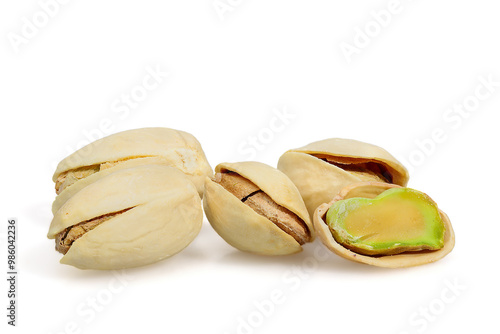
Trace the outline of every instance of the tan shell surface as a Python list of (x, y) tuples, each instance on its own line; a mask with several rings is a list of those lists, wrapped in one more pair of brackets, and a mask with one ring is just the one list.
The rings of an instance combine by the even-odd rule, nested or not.
[(394, 157), (387, 151), (379, 146), (355, 140), (338, 138), (331, 138), (311, 143), (301, 148), (289, 150), (292, 152), (300, 152), (310, 154), (323, 154), (327, 155), (347, 158), (366, 159), (377, 162), (383, 163), (390, 171), (393, 176), (393, 184), (403, 185), (403, 186), (407, 184), (409, 177), (407, 169)]
[[(219, 184), (206, 177), (203, 203), (206, 215), (211, 225), (224, 240), (237, 249), (263, 255), (282, 255), (300, 252), (303, 248), (292, 236), (285, 232), (264, 216), (260, 215)], [(251, 181), (271, 198), (274, 202), (296, 214), (306, 225), (311, 235), (311, 241), (314, 236), (312, 232), (312, 225), (307, 210), (298, 190), (288, 177), (278, 170), (265, 164), (257, 162), (239, 162), (237, 163), (222, 163), (216, 166), (216, 172), (232, 171)]]
[(312, 143), (301, 148), (289, 150), (280, 157), (277, 168), (287, 175), (299, 189), (311, 217), (318, 206), (331, 200), (341, 189), (350, 184), (365, 181), (359, 176), (344, 170), (334, 165), (310, 155), (319, 154), (337, 157), (367, 160), (383, 164), (393, 176), (393, 182), (402, 186), (407, 184), (409, 178), (407, 169), (385, 150), (377, 146), (353, 140), (334, 138)]
[(446, 229), (444, 240), (444, 247), (436, 251), (427, 251), (411, 253), (404, 253), (393, 255), (376, 257), (368, 256), (356, 253), (346, 248), (340, 244), (334, 239), (330, 230), (325, 221), (325, 215), (332, 204), (340, 200), (356, 197), (374, 198), (386, 190), (401, 186), (377, 182), (365, 182), (350, 185), (341, 190), (337, 196), (330, 202), (321, 204), (314, 213), (313, 222), (317, 235), (324, 245), (333, 252), (342, 257), (355, 262), (358, 262), (380, 267), (395, 268), (408, 267), (420, 265), (438, 261), (453, 250), (455, 243), (455, 235), (449, 218), (442, 210), (438, 210), (442, 219)]
[(65, 202), (79, 191), (90, 184), (97, 181), (110, 174), (116, 171), (139, 166), (144, 165), (164, 165), (168, 166), (170, 163), (161, 157), (148, 157), (144, 158), (140, 158), (127, 160), (110, 168), (105, 169), (79, 180), (67, 187), (60, 193), (56, 197), (52, 205), (52, 213), (55, 214)]
[(76, 240), (60, 262), (84, 269), (116, 269), (140, 266), (155, 262), (177, 253), (189, 244), (196, 236), (201, 228), (203, 217), (200, 198), (196, 189), (187, 176), (175, 168), (156, 165), (147, 165), (117, 171), (106, 176), (82, 189), (69, 199), (56, 213), (49, 230), (48, 237), (52, 239), (56, 234), (73, 225), (102, 215), (120, 211), (127, 208), (133, 208), (99, 225)]
[(162, 157), (169, 165), (177, 168), (191, 177), (197, 188), (199, 193), (203, 192), (204, 177), (214, 175), (200, 144), (194, 136), (184, 131), (157, 127), (159, 128), (144, 128), (129, 130), (114, 134), (98, 140), (82, 148), (65, 158), (59, 163), (53, 176), (54, 183), (60, 174), (66, 171), (85, 166), (140, 157)]
[(300, 252), (303, 249), (297, 241), (266, 218), (257, 213), (220, 185), (206, 177), (205, 188), (205, 192), (203, 198), (203, 203), (206, 216), (213, 228), (227, 243), (240, 250), (263, 255), (282, 255)]
[(286, 208), (303, 220), (309, 229), (313, 239), (314, 237), (312, 223), (306, 207), (299, 191), (289, 177), (279, 170), (263, 163), (252, 161), (232, 163), (222, 163), (216, 166), (215, 171), (220, 172), (226, 170), (235, 172), (249, 180), (255, 184), (278, 204)]

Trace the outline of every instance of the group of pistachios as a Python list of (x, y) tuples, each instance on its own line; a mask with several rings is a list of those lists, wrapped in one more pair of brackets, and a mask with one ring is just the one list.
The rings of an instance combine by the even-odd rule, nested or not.
[(227, 243), (240, 250), (263, 255), (282, 255), (300, 252), (303, 245), (318, 237), (328, 249), (349, 260), (382, 267), (406, 267), (438, 261), (454, 248), (454, 233), (448, 218), (426, 194), (405, 187), (409, 178), (407, 170), (388, 151), (374, 145), (347, 139), (327, 139), (285, 152), (279, 160), (277, 169), (259, 162), (222, 163), (216, 166), (214, 174), (198, 141), (190, 133), (166, 128), (143, 128), (116, 133), (87, 145), (61, 161), (53, 176), (57, 195), (52, 207), (54, 216), (47, 237), (55, 240), (57, 250), (64, 255), (60, 262), (84, 269), (119, 269), (147, 265), (169, 257), (179, 252), (191, 243), (200, 231), (203, 219), (202, 201), (206, 216), (212, 227)]

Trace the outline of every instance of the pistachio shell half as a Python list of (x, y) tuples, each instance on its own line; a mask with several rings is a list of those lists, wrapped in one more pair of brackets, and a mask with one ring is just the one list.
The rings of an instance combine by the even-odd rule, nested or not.
[(121, 162), (110, 167), (104, 167), (108, 165), (103, 163), (98, 171), (78, 180), (65, 188), (57, 195), (52, 205), (52, 213), (55, 214), (65, 202), (79, 191), (94, 182), (110, 174), (119, 170), (140, 166), (145, 165), (163, 165), (168, 166), (170, 162), (162, 157), (146, 157), (142, 158), (138, 158), (121, 161)]
[(302, 250), (301, 245), (313, 240), (312, 227), (307, 210), (298, 190), (288, 177), (278, 170), (262, 163), (256, 162), (242, 162), (238, 163), (222, 163), (215, 168), (216, 174), (215, 179), (206, 178), (204, 199), (203, 200), (206, 216), (215, 230), (224, 240), (237, 249), (258, 254), (269, 255), (281, 255), (295, 253)]
[[(143, 164), (163, 164), (177, 168), (188, 175), (197, 188), (198, 192), (202, 197), (204, 177), (213, 175), (212, 170), (199, 143), (193, 135), (182, 131), (166, 128), (142, 128), (117, 133), (98, 140), (82, 148), (65, 158), (59, 163), (52, 179), (56, 184), (56, 193), (62, 197), (56, 199), (53, 209), (54, 213), (72, 194), (98, 178), (89, 178), (108, 169), (117, 170)], [(80, 184), (65, 194), (63, 193), (87, 178), (87, 183)]]
[(49, 229), (48, 238), (56, 240), (56, 249), (64, 254), (61, 263), (72, 265), (81, 269), (117, 269), (135, 267), (153, 263), (176, 254), (188, 245), (198, 235), (203, 219), (200, 197), (194, 185), (187, 176), (175, 168), (158, 165), (145, 165), (116, 171), (99, 179), (83, 188), (66, 201), (56, 213)]
[(427, 250), (407, 252), (391, 255), (383, 255), (373, 256), (357, 253), (336, 241), (326, 221), (326, 215), (329, 208), (335, 203), (342, 200), (358, 197), (371, 199), (376, 197), (389, 189), (401, 187), (397, 185), (377, 182), (362, 182), (349, 185), (344, 188), (335, 196), (331, 202), (322, 204), (314, 211), (313, 222), (315, 230), (320, 239), (325, 246), (335, 253), (351, 261), (358, 262), (380, 267), (395, 268), (416, 266), (437, 261), (450, 253), (454, 246), (455, 242), (454, 232), (450, 221), (447, 215), (443, 211), (438, 210), (441, 219), (444, 225), (445, 230), (444, 237), (444, 244), (442, 248), (435, 250)]
[(280, 157), (278, 164), (278, 169), (285, 173), (299, 189), (311, 217), (317, 207), (321, 204), (329, 201), (343, 188), (349, 184), (366, 181), (377, 181), (397, 184), (403, 186), (407, 184), (409, 177), (408, 172), (403, 165), (385, 150), (377, 146), (359, 141), (347, 139), (332, 138), (312, 143), (301, 148), (289, 150)]

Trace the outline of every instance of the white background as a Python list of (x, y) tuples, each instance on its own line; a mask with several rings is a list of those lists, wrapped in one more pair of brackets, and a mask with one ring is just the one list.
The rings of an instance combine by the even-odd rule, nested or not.
[[(226, 12), (217, 11), (212, 1), (73, 1), (51, 8), (52, 16), (44, 15), (39, 1), (3, 1), (0, 7), (0, 109), (2, 113), (1, 266), (6, 274), (6, 222), (9, 217), (19, 218), (19, 269), (18, 328), (6, 326), (7, 280), (1, 279), (2, 327), (13, 333), (107, 333), (111, 332), (234, 333), (407, 333), (498, 332), (498, 238), (500, 234), (498, 208), (500, 73), (499, 7), (496, 1), (401, 1), (382, 27), (371, 14), (393, 8), (389, 1), (304, 1), (224, 0)], [(318, 240), (306, 246), (302, 253), (285, 257), (263, 257), (242, 253), (227, 245), (205, 221), (199, 236), (187, 249), (172, 258), (147, 267), (124, 271), (119, 282), (112, 272), (83, 271), (58, 263), (60, 256), (46, 235), (52, 217), (50, 209), (55, 193), (51, 178), (57, 162), (91, 139), (128, 129), (157, 125), (184, 130), (198, 137), (213, 168), (220, 162), (254, 159), (275, 166), (283, 151), (329, 137), (352, 138), (380, 145), (404, 162), (411, 171), (410, 186), (428, 193), (450, 217), (457, 236), (455, 250), (438, 263), (407, 269), (389, 270), (350, 262), (332, 254), (324, 259), (323, 247)], [(132, 108), (123, 107), (123, 94), (140, 94), (142, 82), (153, 69), (169, 73)], [(347, 58), (341, 49), (349, 43), (357, 52)], [(257, 137), (258, 150), (251, 154), (252, 137)], [(281, 302), (270, 305), (269, 299), (282, 293)], [(276, 114), (289, 114), (285, 120), (275, 121)], [(465, 104), (470, 111), (456, 113)], [(496, 83), (486, 88), (481, 80)], [(370, 29), (368, 38), (358, 31)]]

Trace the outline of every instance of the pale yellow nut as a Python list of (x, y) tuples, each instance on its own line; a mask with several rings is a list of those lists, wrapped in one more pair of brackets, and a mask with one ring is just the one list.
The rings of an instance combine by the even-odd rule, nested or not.
[(333, 203), (345, 199), (359, 197), (372, 199), (388, 189), (399, 187), (398, 185), (376, 182), (363, 182), (352, 184), (344, 188), (330, 201), (322, 204), (314, 211), (313, 222), (316, 233), (324, 245), (331, 251), (344, 258), (352, 261), (380, 267), (393, 268), (398, 268), (416, 266), (434, 262), (439, 260), (451, 252), (455, 244), (455, 235), (449, 218), (443, 211), (438, 210), (445, 227), (444, 244), (443, 248), (432, 251), (425, 251), (402, 253), (393, 255), (377, 256), (362, 255), (350, 250), (335, 240), (326, 222), (326, 213)]
[(145, 165), (126, 169), (122, 169), (101, 178), (83, 188), (66, 201), (56, 213), (49, 229), (48, 238), (53, 239), (77, 225), (105, 215), (119, 213), (102, 222), (74, 240), (60, 262), (84, 269), (116, 269), (143, 266), (170, 257), (185, 248), (198, 234), (202, 224), (203, 216), (199, 194), (190, 179), (176, 168), (158, 165)]
[(65, 158), (59, 163), (52, 179), (56, 184), (56, 191), (61, 198), (56, 198), (53, 210), (55, 211), (71, 196), (63, 193), (84, 180), (88, 181), (68, 192), (72, 195), (92, 181), (96, 179), (91, 177), (109, 169), (116, 170), (142, 164), (162, 164), (175, 167), (189, 176), (202, 197), (204, 178), (212, 176), (213, 172), (199, 143), (193, 135), (182, 131), (166, 128), (142, 128), (117, 133), (98, 140), (82, 148)]
[[(252, 203), (245, 203), (215, 180), (206, 177), (205, 186), (205, 192), (203, 202), (206, 216), (215, 230), (224, 240), (237, 249), (253, 253), (265, 255), (280, 255), (296, 253), (302, 250), (301, 243), (283, 229), (270, 220), (280, 216), (279, 212), (273, 213), (273, 208), (280, 207), (299, 219), (307, 234), (305, 238), (306, 242), (313, 240), (312, 224), (300, 194), (289, 178), (278, 170), (262, 163), (256, 162), (241, 162), (239, 163), (221, 163), (215, 169), (216, 173), (235, 173), (253, 183), (258, 190), (255, 194), (268, 196), (252, 196)], [(266, 210), (271, 210), (268, 217), (260, 213)], [(269, 198), (274, 202), (271, 206), (265, 198)]]
[(344, 187), (353, 183), (367, 181), (380, 181), (397, 184), (403, 186), (407, 184), (409, 177), (408, 172), (404, 166), (385, 150), (377, 146), (363, 142), (347, 139), (332, 138), (312, 143), (301, 148), (289, 150), (280, 157), (277, 168), (287, 175), (299, 189), (311, 217), (317, 207), (322, 204), (328, 202)]

